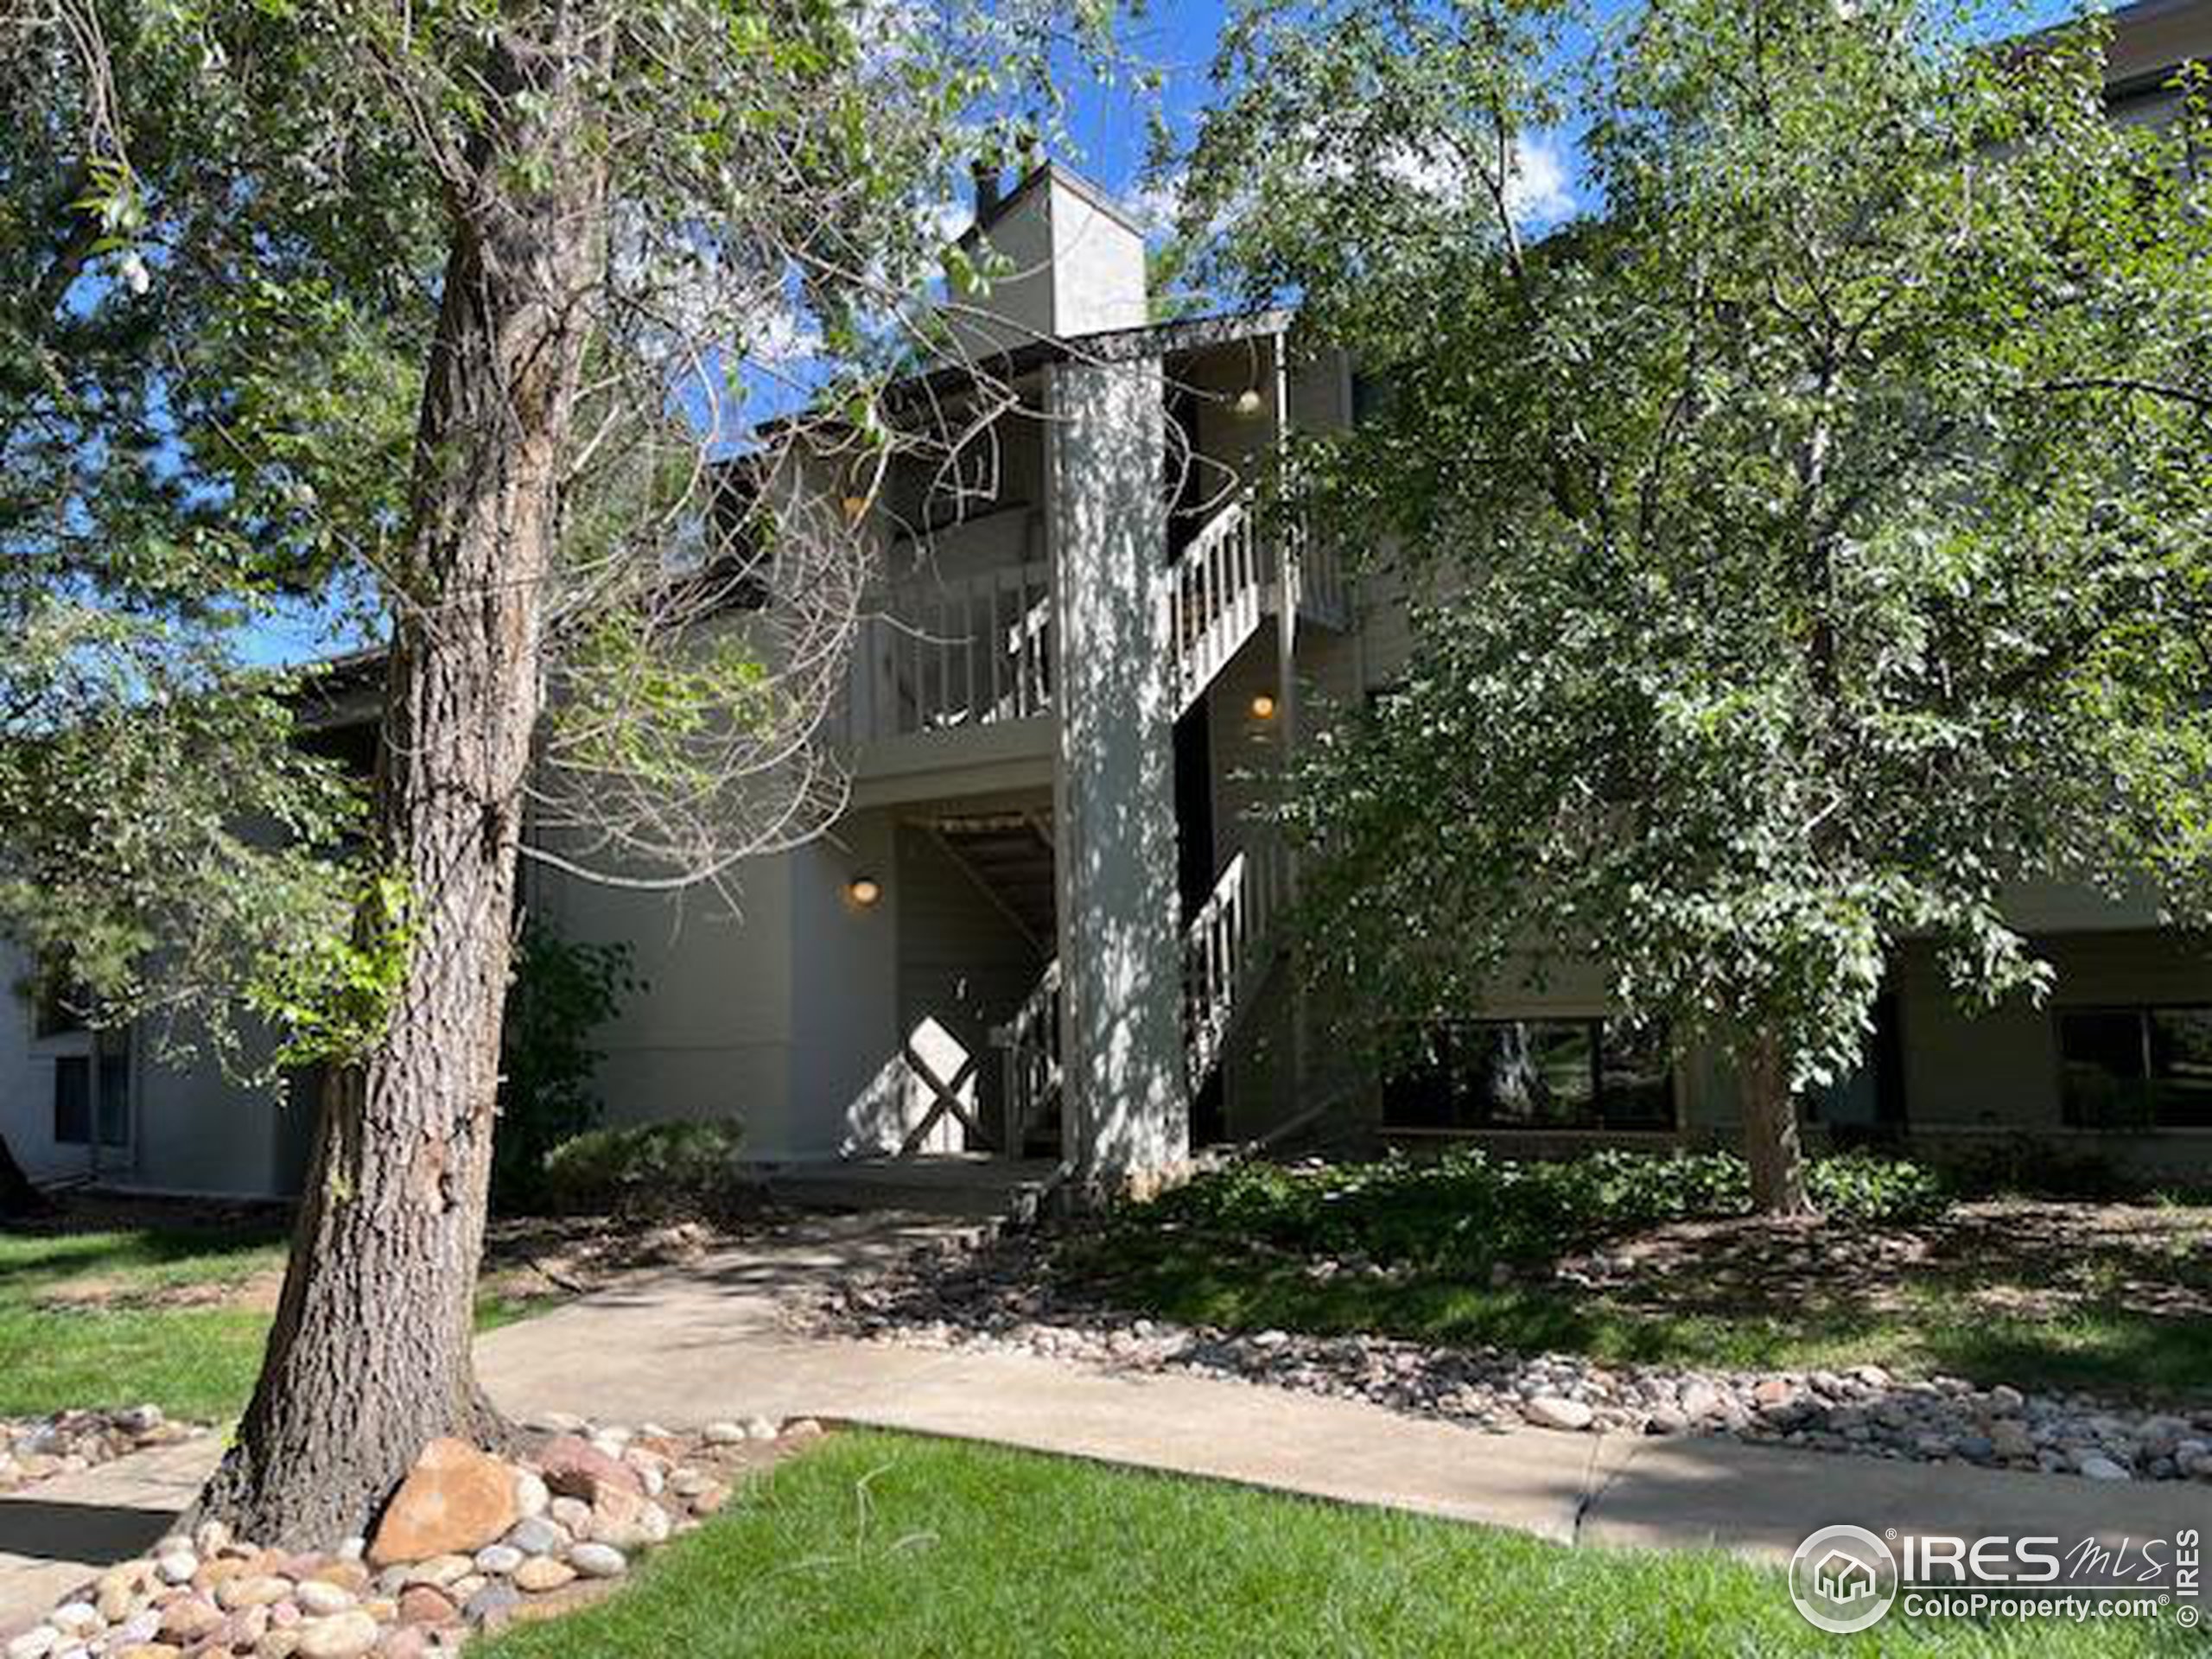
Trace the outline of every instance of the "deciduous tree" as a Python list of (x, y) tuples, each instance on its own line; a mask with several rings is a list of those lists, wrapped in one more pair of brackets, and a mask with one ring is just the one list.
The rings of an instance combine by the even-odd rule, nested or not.
[[(2157, 889), (2174, 915), (2198, 915), (2212, 800), (2208, 531), (2212, 529), (2212, 295), (2203, 76), (2183, 77), (2157, 122), (2107, 118), (2099, 22), (2002, 44), (1923, 0), (1647, 0), (1587, 37), (1550, 0), (1348, 3), (1259, 6), (1231, 32), (1184, 192), (1190, 229), (1213, 233), (1216, 273), (1252, 296), (1297, 293), (1316, 334), (1351, 346), (1377, 396), (1359, 429), (1307, 444), (1289, 481), (1305, 512), (1414, 595), (1414, 650), (1402, 682), (1307, 747), (1287, 815), (1308, 849), (1313, 961), (1401, 1028), (1472, 1010), (1512, 980), (1568, 958), (1601, 963), (1621, 1010), (1732, 1056), (1759, 1205), (1804, 1211), (1798, 1123), (1803, 1092), (1857, 1067), (1887, 966), (1908, 941), (1932, 944), (1961, 999), (2040, 994), (2050, 975), (2006, 909), (2021, 882)], [(1582, 212), (1545, 234), (1523, 221), (1531, 157), (1579, 140)]]
[[(10, 29), (6, 99), (36, 118), (3, 142), (9, 205), (36, 261), (24, 325), (69, 376), (96, 322), (113, 342), (46, 443), (74, 472), (59, 531), (111, 573), (112, 531), (190, 554), (176, 596), (205, 613), (265, 591), (318, 606), (357, 593), (388, 632), (380, 762), (349, 890), (352, 923), (254, 956), (253, 1003), (290, 1034), (278, 1058), (331, 1061), (318, 1138), (264, 1374), (204, 1507), (259, 1539), (327, 1541), (360, 1529), (428, 1439), (446, 1433), (496, 1443), (505, 1429), (468, 1357), (524, 823), (531, 854), (603, 879), (666, 887), (726, 878), (735, 860), (814, 834), (842, 802), (841, 778), (819, 740), (869, 575), (864, 512), (891, 453), (926, 435), (886, 413), (881, 385), (945, 337), (923, 293), (939, 257), (930, 213), (1012, 82), (1090, 22), (817, 0), (351, 0), (303, 6), (262, 0), (56, 1)], [(229, 708), (241, 693), (236, 641), (193, 709)], [(128, 722), (162, 702), (153, 685), (115, 687), (101, 713)], [(134, 944), (125, 982), (174, 949), (158, 928)], [(12, 432), (47, 395), (29, 377), (10, 412)], [(47, 547), (53, 523), (16, 526), (16, 545)], [(225, 750), (236, 767), (271, 763), (267, 745)], [(79, 742), (76, 727), (48, 709), (41, 729)], [(234, 804), (265, 794), (255, 772)]]

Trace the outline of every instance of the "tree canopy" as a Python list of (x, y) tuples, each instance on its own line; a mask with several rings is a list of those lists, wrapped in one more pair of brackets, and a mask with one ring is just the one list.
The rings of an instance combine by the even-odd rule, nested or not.
[[(0, 93), (15, 112), (0, 149), (0, 930), (48, 953), (116, 1018), (162, 1006), (189, 1012), (235, 1054), (238, 994), (256, 985), (262, 1010), (309, 1015), (353, 905), (388, 859), (363, 826), (358, 791), (293, 743), (307, 679), (258, 664), (273, 629), (334, 647), (383, 637), (395, 615), (451, 602), (416, 556), (423, 410), (454, 233), (493, 244), (487, 187), (543, 187), (556, 156), (493, 150), (556, 66), (581, 116), (569, 163), (604, 170), (593, 198), (573, 439), (558, 459), (562, 525), (543, 598), (550, 728), (533, 808), (579, 868), (682, 886), (817, 830), (842, 797), (817, 731), (861, 606), (867, 550), (838, 505), (868, 487), (890, 450), (950, 446), (958, 434), (884, 416), (876, 390), (945, 339), (935, 209), (975, 154), (1006, 151), (1034, 110), (1014, 95), (1063, 37), (1103, 27), (1012, 6), (925, 14), (837, 3), (554, 6), (531, 18), (482, 0), (303, 6), (212, 0), (116, 6), (63, 0), (12, 17), (0, 42)], [(775, 563), (785, 603), (744, 633), (702, 649), (698, 629)], [(726, 501), (734, 460), (834, 510), (734, 515)]]
[[(1793, 1094), (1855, 1068), (1889, 960), (1905, 940), (1932, 941), (1962, 998), (2040, 992), (2050, 975), (2007, 908), (2024, 882), (2155, 888), (2176, 917), (2201, 917), (2211, 833), (2212, 296), (2206, 81), (2186, 75), (2156, 123), (2110, 118), (2098, 21), (1995, 45), (1960, 11), (1914, 0), (1647, 0), (1592, 39), (1547, 0), (1444, 5), (1351, 3), (1255, 8), (1224, 48), (1225, 96), (1194, 146), (1185, 214), (1215, 232), (1214, 270), (1248, 293), (1297, 292), (1321, 334), (1350, 347), (1380, 395), (1358, 430), (1308, 440), (1292, 478), (1301, 509), (1414, 594), (1414, 648), (1403, 680), (1309, 746), (1286, 812), (1311, 859), (1311, 960), (1363, 1008), (1411, 1021), (1468, 1012), (1547, 963), (1597, 961), (1623, 1010), (1737, 1057), (1753, 1128), (1773, 1149), (1762, 1198), (1795, 1206)], [(1516, 218), (1518, 158), (1555, 130), (1580, 139), (1585, 211), (1541, 237)]]
[[(893, 454), (951, 449), (995, 403), (982, 375), (958, 423), (899, 418), (885, 383), (957, 340), (944, 315), (993, 262), (942, 248), (935, 211), (972, 156), (997, 157), (1051, 102), (1038, 73), (1058, 52), (1096, 43), (1104, 13), (1008, 3), (911, 9), (856, 0), (51, 0), (5, 20), (0, 89), (29, 118), (0, 133), (0, 207), (22, 283), (0, 416), (0, 530), (24, 613), (54, 620), (36, 654), (0, 643), (0, 690), (28, 688), (33, 741), (0, 766), (0, 925), (48, 943), (122, 1018), (159, 976), (219, 1016), (234, 987), (285, 1036), (279, 1059), (329, 1061), (295, 1244), (260, 1382), (205, 1506), (264, 1541), (328, 1541), (359, 1530), (430, 1438), (506, 1433), (469, 1363), (521, 856), (600, 879), (670, 886), (722, 880), (738, 860), (817, 833), (842, 805), (842, 779), (822, 740), (872, 573), (868, 509)], [(348, 839), (339, 779), (284, 751), (296, 703), (247, 666), (253, 621), (353, 603), (385, 641), (375, 779)], [(71, 791), (113, 778), (124, 798), (77, 803)]]

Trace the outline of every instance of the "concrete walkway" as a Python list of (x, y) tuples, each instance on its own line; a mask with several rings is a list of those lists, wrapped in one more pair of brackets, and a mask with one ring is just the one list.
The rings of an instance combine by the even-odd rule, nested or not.
[[(1560, 1541), (1655, 1547), (1715, 1546), (1758, 1557), (1784, 1560), (1809, 1531), (1834, 1521), (1914, 1532), (2140, 1538), (2208, 1524), (2212, 1500), (2197, 1483), (2122, 1484), (1798, 1452), (1719, 1440), (1603, 1437), (1531, 1430), (1491, 1436), (1356, 1402), (1183, 1375), (1114, 1375), (1024, 1356), (951, 1352), (810, 1338), (785, 1329), (778, 1299), (788, 1291), (866, 1268), (942, 1231), (943, 1223), (817, 1220), (680, 1270), (645, 1275), (485, 1338), (479, 1349), (481, 1376), (499, 1403), (518, 1417), (554, 1409), (683, 1427), (741, 1414), (798, 1415), (959, 1437), (1512, 1527)], [(214, 1437), (128, 1459), (0, 1501), (0, 1633), (34, 1618), (97, 1564), (125, 1557), (155, 1538), (220, 1452)]]

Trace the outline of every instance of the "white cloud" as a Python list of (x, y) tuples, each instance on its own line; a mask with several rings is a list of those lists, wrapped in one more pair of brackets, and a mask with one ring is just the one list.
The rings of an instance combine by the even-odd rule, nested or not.
[(1573, 190), (1567, 155), (1556, 140), (1539, 134), (1527, 137), (1517, 146), (1506, 191), (1508, 208), (1517, 224), (1546, 226), (1566, 219), (1575, 212), (1578, 203)]
[[(1577, 208), (1566, 150), (1555, 139), (1541, 134), (1526, 137), (1516, 146), (1506, 188), (1507, 207), (1517, 225), (1542, 228), (1567, 219)], [(1383, 171), (1416, 192), (1446, 201), (1459, 200), (1470, 182), (1459, 168), (1429, 155), (1401, 150), (1382, 159)]]
[(786, 369), (822, 356), (824, 339), (816, 321), (794, 310), (786, 301), (777, 303), (746, 341), (747, 359), (771, 369)]
[(1142, 184), (1128, 197), (1124, 205), (1149, 236), (1166, 235), (1174, 230), (1181, 208), (1185, 178), (1179, 170)]
[(918, 212), (918, 219), (922, 232), (933, 245), (949, 245), (964, 233), (975, 220), (973, 200), (957, 195), (952, 195), (925, 205)]

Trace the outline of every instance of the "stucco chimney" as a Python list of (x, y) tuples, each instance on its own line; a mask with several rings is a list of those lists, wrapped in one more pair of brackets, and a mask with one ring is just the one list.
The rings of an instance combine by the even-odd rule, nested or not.
[(1141, 326), (1148, 319), (1143, 231), (1124, 208), (1096, 185), (1065, 168), (1047, 162), (1029, 171), (1010, 193), (1000, 193), (997, 175), (976, 169), (977, 227), (967, 234), (982, 240), (1003, 264), (1003, 270), (955, 323), (970, 345), (993, 350)]

